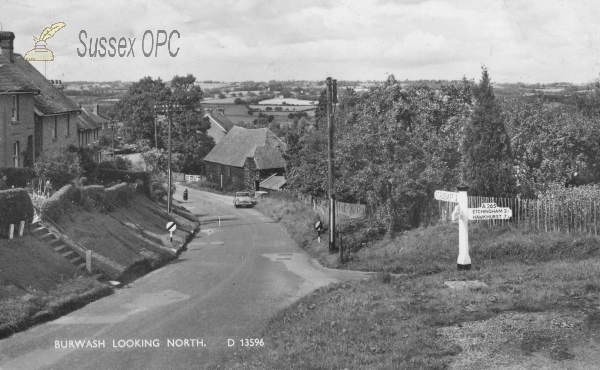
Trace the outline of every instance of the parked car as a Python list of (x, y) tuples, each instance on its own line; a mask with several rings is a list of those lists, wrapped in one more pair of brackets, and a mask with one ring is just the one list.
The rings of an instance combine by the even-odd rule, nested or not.
[(247, 207), (251, 207), (253, 206), (253, 202), (249, 192), (236, 192), (234, 199), (234, 204), (235, 208), (238, 208), (243, 206)]

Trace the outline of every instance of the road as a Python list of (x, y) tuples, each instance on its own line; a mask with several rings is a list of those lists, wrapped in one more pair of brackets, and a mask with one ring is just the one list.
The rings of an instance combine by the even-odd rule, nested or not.
[[(189, 189), (189, 200), (183, 204), (202, 221), (202, 228), (178, 259), (120, 289), (112, 295), (92, 303), (77, 311), (51, 322), (37, 326), (0, 341), (0, 370), (27, 369), (187, 369), (198, 368), (211, 359), (218, 359), (236, 351), (242, 339), (257, 338), (271, 316), (300, 297), (319, 287), (342, 280), (367, 278), (367, 274), (326, 269), (313, 262), (290, 238), (280, 226), (254, 209), (234, 209), (231, 197), (218, 195)], [(181, 187), (177, 187), (176, 199), (181, 199)], [(233, 340), (234, 346), (227, 346)]]

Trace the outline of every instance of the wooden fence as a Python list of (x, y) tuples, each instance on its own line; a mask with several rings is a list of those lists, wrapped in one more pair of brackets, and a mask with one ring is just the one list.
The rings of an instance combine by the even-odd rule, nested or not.
[(172, 173), (172, 177), (174, 181), (199, 182), (204, 178), (200, 175), (191, 175), (177, 172), (173, 171)]
[[(341, 215), (346, 216), (350, 218), (365, 218), (367, 215), (367, 206), (362, 204), (356, 204), (340, 202), (336, 202), (335, 207), (336, 215)], [(328, 200), (320, 200), (308, 195), (297, 193), (296, 195), (298, 199), (305, 203), (312, 205), (313, 209), (318, 212), (322, 215), (327, 216), (329, 211), (329, 204)]]
[[(505, 220), (478, 220), (469, 222), (482, 222), (492, 225), (511, 225), (518, 228), (524, 228), (548, 232), (552, 231), (569, 233), (575, 231), (597, 234), (600, 222), (599, 217), (600, 199), (591, 198), (541, 199), (532, 199), (489, 197), (468, 196), (469, 208), (478, 208), (483, 203), (496, 203), (498, 207), (506, 207), (512, 209), (512, 218)], [(438, 205), (440, 220), (449, 221), (456, 203), (438, 201)]]

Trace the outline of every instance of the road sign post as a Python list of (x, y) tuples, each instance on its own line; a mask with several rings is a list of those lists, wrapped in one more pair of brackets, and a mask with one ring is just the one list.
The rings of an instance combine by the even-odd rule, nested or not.
[(469, 255), (468, 234), (468, 220), (475, 220), (500, 219), (508, 219), (512, 217), (512, 210), (509, 208), (497, 207), (496, 203), (483, 203), (480, 208), (468, 208), (468, 196), (467, 192), (469, 188), (466, 184), (462, 184), (457, 187), (458, 193), (454, 193), (445, 191), (435, 191), (434, 196), (435, 199), (443, 201), (458, 203), (452, 214), (452, 221), (458, 221), (459, 227), (459, 255), (457, 261), (457, 266), (458, 270), (469, 270), (471, 267), (471, 260)]
[(173, 222), (168, 222), (166, 226), (167, 231), (171, 232), (170, 233), (170, 242), (172, 242), (172, 235), (174, 230), (175, 232), (176, 228), (176, 224)]
[(471, 260), (469, 255), (468, 234), (468, 219), (467, 215), (468, 207), (468, 197), (467, 192), (469, 188), (466, 184), (462, 184), (456, 187), (458, 191), (457, 200), (460, 214), (458, 219), (459, 229), (459, 255), (457, 261), (457, 266), (458, 270), (469, 270), (471, 267)]

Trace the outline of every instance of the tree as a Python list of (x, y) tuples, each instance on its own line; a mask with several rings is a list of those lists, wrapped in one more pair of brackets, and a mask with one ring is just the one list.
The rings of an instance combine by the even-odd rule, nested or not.
[(150, 77), (146, 77), (131, 85), (128, 91), (122, 99), (116, 105), (110, 117), (116, 120), (124, 122), (124, 130), (129, 140), (134, 141), (137, 139), (148, 139), (154, 142), (154, 105), (166, 102), (170, 96), (171, 92), (160, 78), (155, 80)]
[[(214, 145), (214, 141), (205, 134), (210, 126), (208, 122), (196, 111), (203, 97), (203, 92), (195, 83), (195, 77), (189, 73), (187, 76), (174, 76), (169, 89), (160, 79), (155, 81), (148, 77), (133, 85), (127, 94), (117, 105), (115, 112), (115, 117), (124, 121), (126, 127), (131, 135), (130, 141), (146, 140), (153, 144), (155, 140), (155, 128), (154, 105), (170, 103), (181, 106), (184, 111), (172, 113), (172, 149), (181, 159), (181, 170), (191, 172), (203, 170), (203, 154), (207, 154)], [(155, 119), (159, 122), (158, 143), (158, 149), (166, 149), (168, 142), (168, 134), (169, 120), (163, 112)]]
[(221, 99), (225, 99), (226, 97), (226, 95), (225, 95), (221, 93), (221, 94), (218, 95), (218, 98)]
[(37, 158), (34, 167), (35, 171), (42, 182), (50, 181), (51, 185), (55, 191), (72, 181), (80, 178), (83, 172), (78, 154), (67, 150), (63, 150), (58, 152), (54, 152), (49, 154), (44, 154)]
[(516, 193), (516, 178), (514, 174), (510, 140), (505, 127), (503, 113), (500, 106), (496, 100), (490, 80), (487, 69), (482, 67), (482, 80), (474, 87), (473, 92), (475, 103), (469, 120), (465, 128), (464, 138), (462, 144), (462, 151), (463, 155), (462, 166), (463, 179), (470, 187), (469, 192), (474, 195), (489, 196), (499, 196), (512, 195)]

